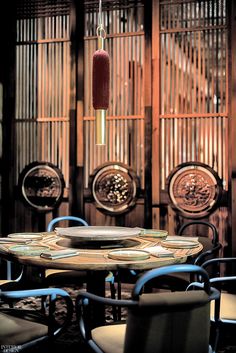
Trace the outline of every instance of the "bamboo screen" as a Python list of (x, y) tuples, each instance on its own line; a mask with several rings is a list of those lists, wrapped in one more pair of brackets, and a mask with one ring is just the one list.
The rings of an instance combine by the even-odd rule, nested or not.
[(227, 167), (227, 148), (228, 122), (227, 99), (227, 40), (228, 36), (226, 18), (226, 0), (180, 1), (169, 1), (165, 0), (160, 3), (160, 42), (161, 68), (160, 72), (161, 78), (160, 86), (161, 94), (160, 121), (161, 177), (161, 188), (164, 189), (166, 179), (172, 169), (179, 164), (188, 161), (199, 161), (207, 164), (216, 170), (223, 181), (225, 190), (228, 186)]
[(35, 161), (46, 161), (57, 165), (63, 173), (67, 186), (69, 181), (69, 105), (70, 83), (70, 39), (69, 2), (65, 0), (61, 1), (45, 1), (39, 0), (33, 1), (18, 1), (16, 51), (16, 102), (15, 125), (15, 139), (16, 143), (15, 172), (16, 183), (20, 172), (29, 163)]
[(143, 75), (144, 55), (143, 4), (139, 1), (132, 2), (122, 1), (103, 1), (103, 15), (102, 13), (103, 24), (107, 33), (107, 38), (105, 41), (105, 48), (108, 52), (110, 56), (110, 98), (109, 109), (107, 113), (107, 144), (103, 147), (95, 145), (95, 130), (94, 112), (92, 104), (92, 57), (97, 48), (97, 43), (96, 30), (98, 23), (98, 9), (95, 2), (85, 1), (85, 52), (84, 56), (85, 68), (84, 90), (85, 94), (84, 107), (84, 116), (85, 172), (85, 187), (88, 187), (88, 180), (89, 176), (97, 166), (108, 161), (117, 161), (122, 162), (132, 167), (140, 178), (142, 187), (144, 187), (144, 103), (143, 98), (144, 80)]

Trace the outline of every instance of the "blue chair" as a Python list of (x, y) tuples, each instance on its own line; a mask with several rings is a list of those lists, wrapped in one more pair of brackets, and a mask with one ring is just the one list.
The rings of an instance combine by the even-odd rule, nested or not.
[[(219, 252), (222, 247), (222, 246), (219, 241), (219, 237), (218, 232), (214, 224), (211, 223), (206, 221), (198, 220), (193, 220), (195, 221), (190, 221), (183, 224), (180, 228), (178, 232), (178, 235), (182, 236), (186, 230), (187, 228), (194, 227), (196, 228), (196, 231), (191, 231), (186, 234), (191, 234), (191, 236), (198, 236), (199, 233), (200, 241), (202, 243), (203, 247), (202, 253), (195, 259), (194, 263), (200, 266), (202, 263), (212, 258), (218, 257), (219, 256)], [(209, 228), (211, 234), (208, 234), (208, 232), (199, 231), (198, 229), (200, 225), (206, 229)]]
[[(87, 277), (87, 271), (63, 270), (47, 269), (45, 272), (45, 282), (48, 286), (53, 285), (62, 285), (79, 284), (83, 285), (86, 281)], [(52, 219), (47, 226), (47, 231), (49, 232), (53, 231), (55, 224), (64, 221), (72, 221), (83, 225), (84, 226), (88, 226), (88, 223), (83, 219), (78, 217), (72, 216), (63, 216)], [(110, 284), (111, 297), (115, 299), (116, 292), (114, 282), (114, 277), (112, 272), (109, 272), (106, 278), (106, 282)], [(113, 313), (114, 321), (118, 317), (114, 308)]]
[(54, 227), (55, 224), (59, 222), (67, 220), (68, 221), (75, 221), (77, 224), (78, 222), (84, 226), (88, 226), (88, 223), (83, 219), (79, 217), (71, 216), (62, 216), (60, 217), (59, 217), (52, 219), (49, 223), (47, 227), (47, 231), (49, 232), (53, 231)]
[[(221, 292), (221, 298), (212, 303), (211, 308), (211, 316), (212, 324), (217, 332), (216, 339), (214, 344), (214, 348), (216, 351), (221, 350), (221, 346), (224, 346), (226, 342), (224, 342), (225, 338), (227, 340), (227, 344), (230, 345), (231, 344), (230, 339), (234, 338), (233, 339), (233, 343), (234, 347), (236, 343), (235, 335), (236, 323), (236, 257), (227, 257), (223, 258), (218, 258), (209, 260), (205, 262), (200, 266), (208, 272), (210, 279), (210, 284)], [(212, 275), (212, 271), (207, 271), (213, 267), (218, 269), (218, 274)]]
[[(74, 284), (83, 285), (84, 282), (86, 282), (87, 272), (85, 271), (60, 270), (53, 269), (46, 269), (45, 272), (45, 284), (49, 286), (52, 285), (65, 285), (73, 283)], [(88, 223), (83, 219), (78, 217), (72, 216), (63, 216), (52, 219), (47, 226), (47, 232), (52, 232), (54, 229), (54, 225), (57, 223), (64, 221), (73, 221), (77, 223), (81, 224), (84, 226), (88, 226)]]
[[(73, 303), (68, 293), (62, 289), (52, 288), (47, 288), (45, 289), (40, 289), (16, 291), (0, 291), (0, 297), (1, 303), (6, 303), (10, 301), (15, 302), (27, 297), (49, 297), (49, 310), (47, 315), (43, 314), (41, 310), (31, 309), (8, 308), (6, 305), (0, 307), (0, 352), (13, 351), (13, 350), (19, 352), (34, 346), (37, 347), (42, 343), (46, 342), (50, 344), (67, 326), (71, 322), (73, 310)], [(55, 314), (59, 297), (63, 298), (63, 303), (65, 303), (66, 312), (63, 320), (57, 321)]]
[[(211, 223), (206, 221), (199, 220), (195, 220), (184, 223), (180, 228), (178, 232), (179, 236), (195, 237), (199, 237), (199, 240), (203, 246), (202, 252), (195, 258), (190, 258), (187, 262), (200, 266), (205, 261), (215, 257), (219, 257), (219, 252), (222, 246), (219, 242), (219, 238), (217, 230), (215, 226)], [(184, 290), (194, 279), (192, 274), (184, 273), (178, 273), (169, 275), (165, 278), (163, 277), (161, 281), (159, 280), (154, 283), (153, 281), (153, 286), (157, 288), (162, 289), (176, 291)], [(216, 272), (212, 265), (212, 273)]]
[[(90, 293), (80, 291), (76, 300), (76, 309), (81, 335), (94, 352), (99, 353), (128, 353), (132, 352), (141, 353), (164, 353), (162, 352), (174, 353), (178, 352), (185, 353), (207, 353), (212, 351), (209, 345), (210, 329), (210, 302), (215, 299), (218, 299), (220, 294), (217, 290), (210, 288), (209, 278), (207, 272), (199, 266), (188, 264), (178, 264), (155, 269), (148, 271), (139, 278), (133, 288), (131, 300), (116, 300), (100, 297)], [(204, 285), (202, 289), (188, 291), (172, 292), (143, 293), (144, 286), (147, 286), (149, 282), (173, 273), (192, 273), (198, 275), (203, 279)], [(107, 325), (93, 328), (93, 324), (89, 316), (89, 308), (91, 301), (97, 305), (113, 305), (128, 308), (127, 320), (125, 324)]]

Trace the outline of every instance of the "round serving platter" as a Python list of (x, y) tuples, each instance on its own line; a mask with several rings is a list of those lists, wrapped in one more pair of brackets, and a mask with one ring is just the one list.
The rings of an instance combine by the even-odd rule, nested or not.
[(58, 236), (65, 238), (69, 238), (72, 241), (112, 241), (123, 240), (136, 237), (140, 235), (140, 229), (136, 228), (121, 227), (109, 226), (80, 226), (82, 227), (77, 227), (57, 228), (55, 229)]

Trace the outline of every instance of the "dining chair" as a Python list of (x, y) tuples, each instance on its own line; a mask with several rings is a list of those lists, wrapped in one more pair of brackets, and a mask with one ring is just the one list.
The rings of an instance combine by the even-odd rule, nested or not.
[[(199, 265), (210, 258), (219, 257), (219, 252), (222, 246), (219, 242), (219, 236), (215, 225), (209, 222), (201, 220), (194, 220), (185, 223), (181, 226), (178, 232), (179, 236), (184, 236), (194, 237), (199, 236), (203, 249), (199, 255), (195, 258), (189, 258), (188, 262), (192, 264)], [(166, 276), (162, 276), (161, 281), (159, 278), (155, 279), (147, 285), (151, 288), (154, 288), (162, 290), (168, 290), (175, 291), (184, 290), (194, 279), (194, 275), (187, 273), (177, 273)], [(134, 283), (141, 274), (140, 272), (130, 271), (124, 270), (126, 271), (120, 271), (117, 275), (116, 280), (118, 284), (118, 299), (122, 298), (121, 297), (121, 289), (122, 283)], [(120, 312), (118, 309), (118, 317), (120, 317)], [(213, 274), (215, 269), (212, 267)], [(198, 229), (201, 225), (202, 227), (200, 230)]]
[[(225, 342), (223, 342), (229, 333), (235, 331), (236, 327), (236, 257), (225, 257), (223, 258), (218, 258), (209, 260), (203, 263), (201, 267), (207, 271), (213, 266), (218, 269), (218, 275), (213, 275), (209, 272), (211, 286), (217, 288), (221, 294), (220, 299), (216, 300), (211, 303), (211, 319), (213, 328), (217, 331), (216, 340), (214, 344), (214, 349), (217, 350), (221, 346), (223, 346)], [(236, 347), (236, 340), (234, 337), (234, 344)]]
[[(210, 288), (209, 280), (207, 272), (202, 268), (198, 266), (189, 264), (181, 264), (162, 267), (148, 271), (139, 278), (134, 286), (130, 300), (120, 300), (100, 297), (84, 291), (80, 291), (76, 299), (76, 310), (80, 331), (84, 339), (94, 352), (99, 353), (128, 353), (132, 352), (139, 353), (172, 353), (176, 352), (187, 353), (206, 353), (211, 351), (209, 346), (210, 324), (210, 301), (219, 297), (219, 291)], [(197, 290), (174, 292), (167, 292), (144, 293), (143, 288), (152, 280), (169, 274), (178, 272), (183, 273), (194, 273), (200, 275), (204, 282), (204, 286), (201, 290)], [(93, 324), (90, 320), (89, 313), (89, 309), (92, 302), (94, 302), (98, 305), (112, 305), (124, 307), (128, 308), (126, 321), (115, 325), (110, 324), (93, 328)]]
[[(0, 279), (0, 292), (3, 291), (19, 290), (22, 289), (21, 280), (23, 276), (23, 271), (24, 271), (22, 266), (20, 274), (14, 279)], [(10, 299), (8, 301), (8, 305), (11, 307), (13, 307), (14, 303), (14, 301)]]
[[(73, 284), (82, 285), (86, 280), (87, 272), (85, 271), (60, 270), (55, 269), (46, 269), (45, 272), (45, 276), (44, 281), (48, 286), (53, 285), (65, 285), (73, 283)], [(62, 217), (57, 217), (51, 220), (48, 224), (47, 228), (47, 232), (51, 232), (54, 230), (54, 226), (58, 223), (66, 221), (72, 221), (83, 226), (88, 226), (88, 223), (83, 219), (79, 217), (71, 216), (60, 216)]]
[[(198, 220), (194, 220), (185, 223), (181, 226), (178, 232), (178, 236), (197, 237), (203, 246), (203, 249), (199, 255), (195, 258), (189, 258), (187, 262), (200, 266), (205, 261), (209, 259), (214, 258), (219, 256), (219, 252), (222, 246), (219, 242), (219, 237), (218, 232), (214, 224), (206, 221)], [(185, 273), (172, 274), (164, 278), (160, 281), (153, 282), (152, 285), (157, 288), (175, 291), (178, 290), (184, 290), (187, 286), (189, 284), (194, 281), (194, 275)], [(211, 268), (212, 274), (214, 274), (216, 270), (213, 265)], [(200, 230), (199, 229), (200, 226), (202, 226)], [(207, 231), (210, 230), (210, 232)]]
[[(194, 261), (195, 264), (199, 265), (205, 261), (219, 256), (219, 252), (222, 247), (221, 243), (219, 241), (219, 237), (217, 229), (215, 225), (210, 222), (201, 220), (194, 220), (185, 223), (180, 227), (178, 231), (178, 235), (182, 236), (186, 234), (187, 235), (191, 237), (196, 237), (196, 236), (200, 237), (201, 244), (203, 245), (203, 249), (201, 253)], [(210, 229), (210, 232), (206, 231)], [(205, 227), (205, 232), (204, 230)]]
[[(31, 347), (35, 347), (46, 342), (49, 346), (57, 336), (59, 336), (71, 321), (73, 310), (73, 303), (68, 293), (62, 289), (54, 288), (42, 288), (44, 289), (39, 289), (16, 291), (0, 291), (0, 323), (0, 352), (18, 352), (23, 351)], [(50, 299), (48, 313), (43, 313), (37, 309), (15, 308), (8, 308), (5, 303), (9, 301), (13, 301), (15, 302), (28, 297), (40, 297), (42, 296), (46, 296)], [(57, 303), (59, 299), (63, 301), (63, 306), (65, 309), (65, 313), (60, 316), (60, 321), (56, 319)]]
[[(66, 270), (46, 269), (44, 283), (48, 286), (54, 285), (61, 286), (74, 284), (82, 286), (87, 280), (87, 271)], [(47, 226), (47, 232), (50, 232), (54, 230), (54, 226), (58, 223), (64, 221), (72, 221), (78, 224), (82, 224), (84, 226), (89, 226), (87, 222), (83, 219), (78, 217), (72, 216), (63, 216), (52, 219)], [(114, 276), (112, 272), (108, 272), (108, 273), (105, 279), (106, 283), (109, 283), (111, 296), (113, 298), (115, 298), (116, 292), (114, 281)], [(115, 321), (117, 319), (117, 315), (115, 309), (113, 311), (113, 317)]]

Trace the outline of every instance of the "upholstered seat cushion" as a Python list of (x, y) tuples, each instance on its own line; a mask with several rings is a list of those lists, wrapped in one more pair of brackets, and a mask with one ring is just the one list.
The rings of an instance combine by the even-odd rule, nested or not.
[(96, 344), (101, 348), (104, 353), (123, 353), (124, 342), (125, 338), (126, 325), (124, 324), (118, 324), (116, 325), (103, 326), (93, 329), (92, 332), (92, 337)]
[(40, 338), (48, 333), (48, 327), (45, 321), (41, 317), (40, 313), (35, 313), (35, 311), (29, 310), (3, 309), (0, 312), (0, 345), (19, 345), (35, 339)]
[(47, 269), (46, 268), (45, 275), (45, 282), (49, 285), (54, 285), (60, 284), (62, 285), (74, 283), (81, 284), (86, 281), (87, 272), (85, 271), (67, 270)]
[[(236, 320), (236, 294), (224, 293), (222, 291), (221, 295), (220, 312), (220, 319), (223, 320)], [(215, 303), (213, 300), (211, 303), (211, 320), (214, 320), (214, 307)]]

